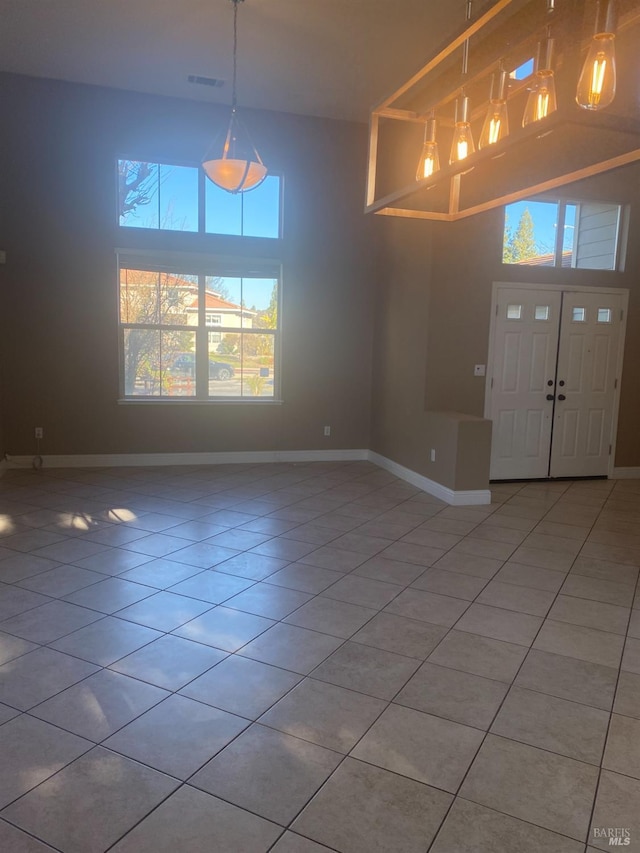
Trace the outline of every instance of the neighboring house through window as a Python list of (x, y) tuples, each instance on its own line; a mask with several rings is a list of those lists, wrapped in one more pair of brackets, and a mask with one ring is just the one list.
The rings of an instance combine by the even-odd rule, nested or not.
[[(133, 400), (262, 401), (280, 399), (279, 353), (281, 282), (279, 255), (281, 178), (270, 175), (262, 186), (248, 194), (232, 196), (214, 187), (197, 168), (123, 160), (118, 162), (120, 226), (135, 237), (135, 246), (118, 250), (120, 326), (121, 398)], [(148, 243), (148, 231), (190, 231), (195, 252), (158, 250)], [(217, 236), (232, 234), (238, 239), (236, 256), (210, 251), (217, 241), (213, 228), (227, 228)], [(268, 242), (270, 259), (255, 259), (256, 244), (263, 247)]]

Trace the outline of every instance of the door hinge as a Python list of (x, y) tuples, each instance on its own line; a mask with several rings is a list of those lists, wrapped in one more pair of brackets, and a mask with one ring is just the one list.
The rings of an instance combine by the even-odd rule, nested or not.
[(614, 389), (617, 389), (618, 385), (618, 381), (617, 377), (614, 381)]
[(612, 451), (612, 446), (610, 443), (609, 448), (609, 456), (611, 455)]
[(492, 376), (490, 383), (490, 388), (492, 389), (494, 386), (494, 380)]

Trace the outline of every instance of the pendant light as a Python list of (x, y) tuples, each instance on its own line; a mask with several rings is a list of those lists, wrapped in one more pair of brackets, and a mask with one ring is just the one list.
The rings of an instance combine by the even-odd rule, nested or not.
[(463, 94), (456, 102), (456, 110), (454, 132), (450, 156), (450, 165), (462, 161), (475, 152), (475, 147), (471, 127), (469, 120), (469, 98)]
[[(202, 165), (206, 175), (213, 183), (222, 189), (234, 194), (250, 190), (260, 185), (267, 175), (267, 170), (251, 140), (244, 124), (238, 116), (236, 90), (237, 66), (237, 20), (238, 4), (245, 0), (231, 0), (234, 7), (233, 32), (233, 66), (231, 115), (225, 139), (220, 150), (218, 141), (217, 156), (205, 159)], [(215, 141), (212, 148), (216, 147)]]
[(497, 77), (492, 78), (490, 101), (487, 113), (479, 141), (479, 148), (481, 149), (498, 142), (509, 134), (509, 130), (506, 94), (507, 78), (507, 72), (502, 68)]
[[(469, 117), (469, 99), (465, 94), (463, 88), (455, 106), (455, 119), (454, 130), (449, 161), (452, 164), (462, 161), (475, 152), (475, 147)], [(466, 79), (468, 74), (469, 40), (467, 37), (463, 44), (462, 75), (463, 83)], [(472, 12), (472, 0), (467, 0), (466, 15), (466, 20), (470, 21)]]
[[(551, 27), (547, 24), (545, 40), (538, 43), (538, 48), (536, 60), (536, 68), (532, 85), (530, 89), (522, 121), (523, 127), (547, 117), (557, 109), (555, 78), (553, 68), (554, 40), (551, 36)], [(555, 0), (547, 0), (547, 12), (550, 16), (555, 10)]]
[(547, 37), (545, 41), (539, 45), (539, 57), (545, 56), (542, 60), (538, 60), (538, 69), (535, 73), (532, 87), (529, 94), (522, 121), (523, 127), (547, 117), (557, 109), (557, 104), (554, 72), (552, 68), (554, 41), (551, 37)]
[(576, 96), (576, 101), (581, 108), (595, 111), (609, 106), (615, 97), (616, 87), (615, 37), (617, 12), (615, 0), (608, 0), (605, 7), (606, 11), (603, 16), (603, 3), (599, 2), (593, 39), (579, 79)]
[(416, 174), (416, 180), (418, 181), (431, 176), (440, 169), (438, 146), (436, 139), (436, 121), (433, 113), (425, 124), (424, 138), (422, 150), (418, 164)]

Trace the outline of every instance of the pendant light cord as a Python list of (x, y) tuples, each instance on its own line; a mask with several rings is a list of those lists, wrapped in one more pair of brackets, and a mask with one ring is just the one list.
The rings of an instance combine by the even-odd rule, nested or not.
[(237, 66), (237, 22), (238, 4), (241, 0), (232, 0), (234, 7), (233, 39), (233, 66), (232, 89), (232, 110), (235, 111), (237, 103), (236, 92)]

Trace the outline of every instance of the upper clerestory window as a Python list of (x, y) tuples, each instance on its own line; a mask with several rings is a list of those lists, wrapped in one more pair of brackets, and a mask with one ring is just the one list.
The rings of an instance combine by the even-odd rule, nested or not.
[(121, 227), (277, 239), (281, 236), (281, 176), (269, 175), (261, 185), (248, 192), (231, 194), (213, 185), (199, 167), (120, 159), (117, 164), (118, 194), (118, 222)]

